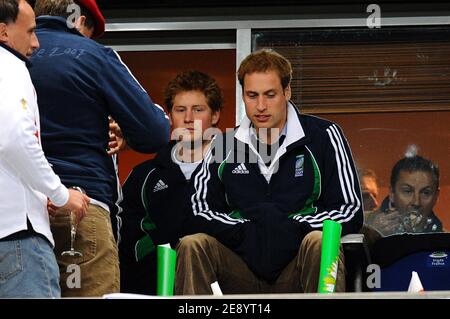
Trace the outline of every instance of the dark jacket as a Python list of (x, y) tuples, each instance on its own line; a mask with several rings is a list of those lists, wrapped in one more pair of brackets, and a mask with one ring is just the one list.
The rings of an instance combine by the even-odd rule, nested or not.
[(108, 144), (108, 116), (111, 115), (119, 124), (130, 147), (141, 152), (155, 152), (169, 140), (169, 123), (162, 109), (153, 103), (146, 92), (136, 80), (114, 51), (84, 37), (77, 30), (67, 28), (66, 20), (58, 17), (42, 16), (37, 19), (37, 36), (41, 45), (32, 57), (33, 66), (30, 73), (37, 92), (40, 111), (43, 147), (46, 157), (53, 166), (55, 172), (66, 186), (76, 185), (84, 188), (89, 196), (110, 206), (114, 205), (113, 195), (116, 191), (114, 165), (106, 151)]
[(123, 211), (121, 215), (122, 225), (120, 233), (120, 246), (121, 256), (138, 261), (155, 250), (155, 245), (171, 243), (173, 248), (183, 234), (184, 225), (187, 216), (185, 206), (188, 195), (188, 182), (177, 164), (172, 161), (171, 154), (174, 143), (170, 143), (169, 145), (160, 150), (155, 158), (144, 162), (135, 167), (126, 180), (123, 186), (124, 199), (122, 203)]
[[(289, 103), (286, 136), (279, 149), (281, 156), (276, 156), (272, 161), (273, 168), (278, 168), (270, 173), (270, 168), (260, 162), (256, 163), (257, 156), (251, 143), (249, 118), (245, 118), (239, 128), (225, 136), (226, 143), (218, 137), (214, 141), (214, 147), (206, 156), (201, 168), (193, 178), (194, 182), (191, 190), (190, 209), (197, 222), (193, 224), (190, 232), (205, 232), (215, 237), (240, 255), (255, 274), (268, 281), (274, 281), (286, 265), (294, 258), (305, 235), (312, 230), (321, 230), (324, 220), (331, 219), (342, 224), (342, 235), (359, 232), (363, 222), (361, 193), (350, 149), (340, 129), (336, 124), (316, 117), (298, 114), (295, 107)], [(262, 174), (271, 175), (269, 183)]]

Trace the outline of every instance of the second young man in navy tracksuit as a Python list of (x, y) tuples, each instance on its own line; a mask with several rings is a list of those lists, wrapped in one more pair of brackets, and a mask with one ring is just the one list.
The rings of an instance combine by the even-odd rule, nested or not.
[[(353, 232), (358, 232), (363, 222), (362, 202), (358, 179), (349, 146), (339, 127), (332, 122), (315, 117), (300, 114), (295, 106), (290, 102), (291, 90), (290, 85), (292, 70), (289, 61), (275, 52), (264, 50), (252, 53), (242, 62), (238, 71), (238, 78), (242, 87), (246, 114), (239, 127), (221, 138), (216, 138), (199, 171), (194, 177), (189, 211), (199, 223), (189, 224), (191, 233), (198, 233), (183, 238), (177, 247), (177, 268), (175, 288), (177, 294), (211, 294), (210, 284), (217, 280), (224, 293), (317, 292), (321, 250), (323, 220), (331, 219), (342, 225), (344, 235)], [(341, 258), (339, 265), (336, 291), (345, 291), (344, 265)]]
[(217, 125), (223, 103), (222, 93), (216, 81), (207, 74), (197, 71), (179, 73), (168, 85), (165, 92), (165, 102), (172, 124), (174, 140), (159, 151), (156, 157), (135, 167), (124, 183), (123, 190), (121, 240), (119, 246), (121, 269), (121, 291), (131, 293), (156, 294), (156, 245), (170, 243), (174, 247), (187, 229), (186, 206), (189, 199), (189, 185), (193, 172), (198, 170), (204, 155), (209, 149), (211, 135), (205, 132)]

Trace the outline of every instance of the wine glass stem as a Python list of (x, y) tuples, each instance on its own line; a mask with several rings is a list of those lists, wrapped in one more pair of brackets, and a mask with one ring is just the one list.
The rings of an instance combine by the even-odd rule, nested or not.
[(75, 217), (73, 212), (69, 213), (71, 214), (70, 218), (71, 224), (70, 222), (71, 230), (71, 251), (74, 251), (74, 243), (76, 235), (76, 226), (74, 218)]
[(72, 225), (71, 228), (71, 249), (73, 252), (74, 248), (74, 243), (76, 235), (76, 230), (75, 226)]

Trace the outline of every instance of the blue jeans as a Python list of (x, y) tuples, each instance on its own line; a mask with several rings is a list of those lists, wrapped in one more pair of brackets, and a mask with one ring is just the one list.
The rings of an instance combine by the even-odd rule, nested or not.
[(40, 236), (35, 235), (24, 239), (5, 241), (0, 241), (0, 298), (60, 298), (59, 275), (59, 270), (53, 250), (49, 242)]

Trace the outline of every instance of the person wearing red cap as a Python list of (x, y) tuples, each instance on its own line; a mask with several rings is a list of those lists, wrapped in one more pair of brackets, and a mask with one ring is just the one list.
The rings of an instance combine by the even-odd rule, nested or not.
[[(100, 37), (104, 34), (105, 28), (105, 20), (95, 0), (75, 0), (75, 3), (79, 5), (81, 10), (85, 10), (89, 13), (93, 20), (89, 27), (91, 27), (92, 33), (87, 35), (80, 31), (84, 35), (90, 38), (96, 39)], [(80, 23), (79, 27), (83, 27), (84, 23)], [(82, 14), (80, 18), (83, 16)]]
[[(60, 252), (70, 247), (68, 218), (63, 215), (52, 222), (52, 231), (55, 238), (55, 250), (60, 268), (61, 296), (66, 297), (87, 297), (119, 292), (120, 284), (118, 251), (111, 224), (111, 215), (117, 207), (116, 198), (117, 194), (116, 175), (113, 162), (107, 151), (109, 139), (109, 115), (117, 122), (129, 147), (139, 152), (150, 153), (158, 151), (169, 139), (169, 121), (162, 108), (152, 102), (147, 93), (122, 62), (116, 52), (90, 39), (100, 36), (104, 31), (104, 19), (94, 0), (37, 0), (35, 6), (37, 28), (36, 33), (42, 47), (32, 56), (33, 66), (31, 77), (35, 85), (41, 112), (43, 148), (48, 159), (65, 186), (77, 185), (84, 189), (91, 200), (86, 216), (78, 226), (74, 248), (82, 252), (83, 257), (60, 256)], [(77, 286), (68, 265), (79, 264), (81, 277)]]

